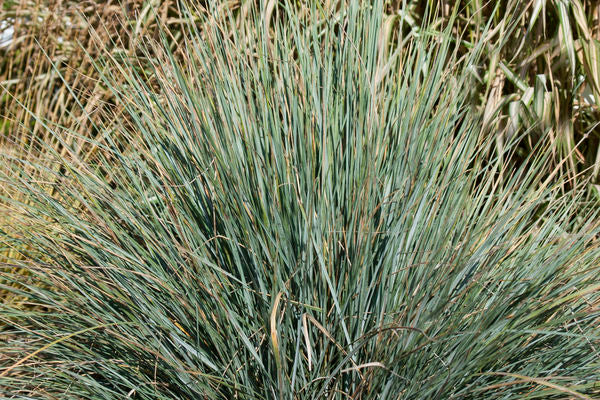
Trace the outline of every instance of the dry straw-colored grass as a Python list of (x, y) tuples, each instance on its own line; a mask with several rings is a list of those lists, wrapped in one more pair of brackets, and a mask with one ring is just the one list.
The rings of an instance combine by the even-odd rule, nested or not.
[[(158, 7), (155, 11), (164, 23), (169, 13), (173, 13), (174, 1), (146, 4), (140, 0), (110, 1), (5, 1), (0, 12), (0, 21), (8, 21), (6, 28), (12, 27), (14, 31), (12, 42), (0, 51), (0, 150), (3, 154), (35, 163), (46, 163), (50, 170), (57, 169), (49, 161), (41, 143), (49, 144), (63, 157), (81, 157), (85, 160), (94, 157), (96, 149), (86, 145), (86, 138), (96, 138), (100, 133), (94, 126), (109, 126), (105, 113), (109, 107), (112, 113), (116, 107), (109, 90), (98, 81), (99, 73), (91, 62), (107, 50), (133, 56), (136, 37), (143, 37), (156, 27), (156, 21), (148, 6)], [(11, 232), (11, 227), (22, 222), (15, 217), (20, 211), (10, 207), (0, 198), (0, 229)], [(0, 264), (18, 257), (22, 249), (15, 248), (10, 241), (2, 240), (0, 247)], [(49, 189), (54, 195), (53, 177), (41, 175), (41, 168), (31, 168), (27, 171), (32, 181), (46, 181)], [(34, 116), (42, 117), (48, 126), (62, 127), (56, 131), (63, 133), (60, 139), (50, 134), (43, 124), (35, 122)], [(0, 181), (0, 197), (19, 197), (8, 184)], [(5, 301), (19, 301), (18, 297), (0, 290)], [(3, 270), (11, 274), (16, 272), (9, 265)], [(67, 146), (74, 146), (76, 154), (68, 153)], [(1, 162), (8, 163), (8, 157)]]

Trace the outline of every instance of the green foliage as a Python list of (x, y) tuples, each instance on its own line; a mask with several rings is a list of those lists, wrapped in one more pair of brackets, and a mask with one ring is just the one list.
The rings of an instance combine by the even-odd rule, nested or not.
[[(235, 20), (227, 9), (185, 10), (186, 21), (199, 21), (182, 28), (183, 51), (172, 51), (166, 40), (141, 42), (137, 58), (108, 53), (94, 60), (103, 82), (126, 114), (90, 122), (98, 136), (90, 137), (30, 112), (38, 127), (53, 138), (52, 144), (32, 134), (31, 141), (42, 148), (49, 160), (41, 164), (4, 151), (0, 179), (12, 189), (2, 196), (12, 212), (9, 229), (0, 231), (3, 246), (20, 251), (10, 262), (28, 272), (5, 271), (6, 289), (25, 299), (29, 307), (2, 304), (0, 391), (7, 398), (161, 399), (484, 398), (591, 398), (599, 394), (599, 228), (597, 212), (581, 207), (581, 191), (566, 195), (558, 189), (566, 175), (552, 166), (551, 141), (542, 137), (519, 166), (509, 163), (521, 142), (519, 129), (498, 148), (479, 110), (472, 106), (473, 68), (485, 52), (485, 42), (475, 42), (466, 57), (456, 45), (453, 14), (441, 32), (424, 32), (385, 44), (384, 2), (369, 8), (354, 0), (330, 14), (314, 5), (302, 16), (290, 1), (277, 6), (277, 19), (250, 6), (243, 21)], [(79, 151), (81, 142), (95, 151), (93, 157)]]

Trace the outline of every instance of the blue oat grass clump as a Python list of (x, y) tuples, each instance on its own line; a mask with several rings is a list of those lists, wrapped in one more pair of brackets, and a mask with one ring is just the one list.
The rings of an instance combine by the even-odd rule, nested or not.
[[(599, 276), (598, 215), (578, 207), (577, 194), (560, 193), (544, 173), (551, 155), (543, 141), (520, 167), (507, 161), (527, 132), (518, 133), (499, 150), (471, 104), (472, 67), (485, 43), (475, 43), (468, 54), (459, 52), (452, 23), (441, 31), (422, 29), (390, 41), (381, 0), (371, 6), (352, 0), (329, 12), (314, 4), (299, 12), (295, 1), (281, 1), (277, 6), (247, 7), (244, 18), (235, 19), (221, 8), (182, 10), (191, 21), (173, 47), (166, 27), (158, 41), (141, 37), (137, 56), (126, 57), (114, 52), (93, 60), (119, 106), (107, 109), (106, 125), (95, 125), (85, 155), (62, 138), (75, 133), (35, 118), (62, 145), (62, 151), (48, 151), (52, 166), (32, 165), (5, 153), (1, 177), (29, 201), (9, 201), (15, 226), (0, 237), (4, 244), (21, 250), (11, 263), (26, 270), (28, 276), (3, 274), (21, 284), (13, 287), (32, 307), (2, 306), (0, 391), (5, 398), (132, 399), (589, 399), (600, 396)], [(32, 168), (52, 178), (52, 188), (24, 173)]]

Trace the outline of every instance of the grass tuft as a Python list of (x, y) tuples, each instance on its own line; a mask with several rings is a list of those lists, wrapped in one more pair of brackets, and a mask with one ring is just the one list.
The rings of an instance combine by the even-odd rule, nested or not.
[[(330, 9), (313, 4), (299, 13), (292, 1), (244, 7), (243, 19), (222, 7), (183, 7), (180, 46), (174, 48), (166, 25), (156, 39), (140, 38), (133, 58), (109, 51), (91, 60), (119, 110), (93, 122), (94, 136), (59, 125), (23, 105), (40, 128), (61, 145), (37, 139), (47, 158), (42, 163), (2, 151), (3, 199), (12, 215), (0, 242), (19, 254), (7, 261), (17, 269), (2, 271), (3, 289), (16, 293), (28, 305), (1, 304), (0, 393), (11, 398), (144, 399), (307, 399), (380, 398), (423, 399), (592, 398), (600, 396), (599, 334), (599, 222), (597, 209), (580, 207), (584, 191), (562, 192), (562, 183), (570, 177), (553, 159), (551, 138), (541, 138), (518, 166), (510, 161), (529, 132), (520, 127), (498, 147), (483, 114), (473, 104), (474, 67), (486, 53), (485, 41), (476, 41), (466, 55), (457, 44), (457, 15), (451, 11), (441, 32), (424, 29), (401, 40), (387, 40), (384, 1), (369, 6), (353, 0)], [(77, 151), (78, 142), (95, 149), (93, 158)]]

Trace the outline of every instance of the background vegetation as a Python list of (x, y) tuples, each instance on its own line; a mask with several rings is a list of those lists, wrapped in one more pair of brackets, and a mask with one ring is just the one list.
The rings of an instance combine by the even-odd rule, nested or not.
[(599, 395), (598, 202), (600, 139), (597, 123), (600, 91), (600, 6), (592, 1), (386, 1), (372, 6), (358, 2), (223, 2), (186, 8), (176, 2), (4, 2), (1, 19), (15, 27), (12, 43), (2, 48), (0, 260), (3, 264), (0, 360), (0, 389), (7, 398), (539, 398), (592, 398)]

